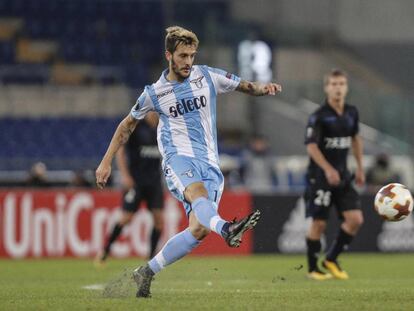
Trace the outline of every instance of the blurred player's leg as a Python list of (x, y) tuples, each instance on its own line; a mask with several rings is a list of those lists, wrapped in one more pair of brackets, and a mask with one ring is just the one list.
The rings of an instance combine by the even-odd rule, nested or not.
[(153, 258), (155, 254), (158, 243), (162, 233), (163, 225), (162, 210), (159, 208), (151, 210), (153, 214), (154, 220), (154, 225), (151, 234), (150, 241), (150, 245), (151, 249), (150, 250), (150, 254), (149, 258)]
[[(361, 210), (359, 209), (359, 200), (352, 189), (343, 193), (344, 200), (342, 200), (339, 208), (345, 209), (342, 214), (344, 221), (339, 229), (337, 236), (326, 255), (326, 259), (324, 262), (324, 266), (338, 279), (345, 280), (349, 278), (348, 273), (341, 269), (337, 261), (338, 256), (350, 245), (354, 237), (357, 233), (363, 222), (363, 218)], [(357, 209), (346, 209), (349, 208), (353, 208), (355, 205)]]
[(102, 260), (106, 260), (110, 252), (112, 245), (117, 239), (122, 232), (124, 225), (120, 223), (116, 223), (112, 230), (112, 231), (107, 240), (102, 257)]
[(135, 212), (141, 201), (141, 193), (140, 189), (136, 187), (129, 190), (124, 193), (123, 197), (122, 212), (120, 220), (116, 223), (112, 229), (110, 234), (107, 238), (103, 251), (97, 254), (97, 256), (95, 259), (95, 266), (99, 267), (104, 265), (110, 253), (111, 248), (113, 244), (118, 238), (121, 234), (124, 226), (128, 224), (132, 219)]
[(326, 258), (327, 260), (332, 261), (336, 261), (338, 256), (342, 253), (344, 249), (348, 247), (348, 246), (352, 241), (354, 236), (350, 234), (345, 231), (341, 228), (340, 228), (337, 236), (327, 253)]
[(150, 237), (150, 248), (149, 259), (153, 258), (156, 253), (157, 246), (163, 229), (163, 215), (164, 197), (162, 185), (159, 179), (158, 181), (150, 185), (143, 187), (143, 198), (147, 203), (147, 208), (151, 211), (153, 218), (153, 228)]
[(324, 280), (331, 279), (332, 275), (324, 272), (319, 269), (317, 264), (318, 260), (318, 257), (321, 250), (321, 244), (320, 240), (312, 240), (308, 239), (306, 240), (307, 248), (308, 270), (308, 276), (310, 279), (317, 280)]
[(321, 249), (321, 243), (320, 239), (326, 227), (326, 221), (319, 219), (314, 219), (311, 224), (306, 241), (307, 247), (308, 274), (308, 278), (316, 280), (326, 280), (332, 278), (331, 274), (321, 271), (318, 266), (318, 259)]
[(102, 252), (98, 253), (96, 258), (95, 261), (95, 265), (96, 267), (100, 267), (104, 265), (110, 253), (111, 248), (113, 244), (118, 238), (121, 234), (124, 227), (124, 226), (130, 222), (134, 214), (134, 213), (127, 212), (123, 211), (121, 218), (114, 226), (112, 229), (110, 234), (107, 239), (106, 243)]

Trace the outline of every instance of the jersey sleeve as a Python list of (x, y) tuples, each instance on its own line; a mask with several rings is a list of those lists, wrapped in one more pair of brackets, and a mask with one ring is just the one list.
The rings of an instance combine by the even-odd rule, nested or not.
[(138, 98), (135, 105), (132, 108), (130, 113), (132, 117), (138, 120), (142, 120), (146, 115), (148, 112), (154, 110), (154, 106), (150, 97), (147, 92), (146, 88)]
[(315, 143), (318, 144), (320, 139), (321, 131), (321, 123), (318, 114), (314, 113), (309, 117), (306, 129), (305, 138), (305, 144)]
[(216, 91), (217, 94), (228, 93), (226, 92), (234, 91), (237, 87), (241, 81), (240, 77), (217, 68), (207, 67), (208, 72), (210, 75), (214, 84)]

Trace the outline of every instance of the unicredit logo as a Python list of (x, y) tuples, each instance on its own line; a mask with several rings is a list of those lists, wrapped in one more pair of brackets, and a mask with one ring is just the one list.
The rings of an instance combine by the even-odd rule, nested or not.
[(169, 111), (171, 116), (175, 118), (186, 113), (201, 109), (201, 108), (206, 107), (207, 103), (207, 99), (203, 94), (202, 96), (189, 99), (183, 99), (175, 104), (175, 106), (170, 106)]
[[(59, 191), (0, 191), (0, 257), (20, 258), (33, 257), (92, 256), (102, 249), (107, 234), (119, 218), (120, 212), (118, 205), (120, 200), (119, 193), (111, 191)], [(111, 251), (115, 257), (140, 256), (147, 256), (150, 248), (148, 236), (152, 229), (153, 220), (151, 214), (145, 209), (139, 209), (130, 223), (130, 229), (123, 233), (123, 239), (116, 242)], [(165, 216), (164, 228), (167, 239), (178, 232), (178, 227), (181, 219), (180, 208), (176, 200), (169, 196), (165, 200)]]

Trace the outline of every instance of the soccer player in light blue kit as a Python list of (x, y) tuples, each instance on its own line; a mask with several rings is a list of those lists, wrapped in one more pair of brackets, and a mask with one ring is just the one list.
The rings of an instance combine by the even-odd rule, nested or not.
[(259, 219), (261, 213), (257, 210), (239, 221), (227, 222), (218, 215), (218, 206), (223, 189), (223, 176), (219, 168), (216, 126), (216, 98), (218, 94), (235, 90), (256, 96), (273, 95), (281, 91), (281, 86), (274, 83), (263, 84), (245, 81), (232, 74), (202, 65), (193, 65), (199, 41), (193, 32), (177, 26), (166, 28), (167, 34), (165, 40), (166, 51), (165, 55), (169, 65), (156, 83), (146, 87), (128, 116), (120, 123), (96, 172), (96, 181), (99, 188), (104, 187), (111, 173), (111, 163), (117, 151), (128, 139), (139, 121), (150, 111), (156, 111), (160, 117), (158, 128), (158, 146), (163, 158), (162, 166), (168, 187), (172, 194), (183, 203), (189, 220), (189, 227), (183, 231), (170, 238), (160, 252), (145, 265), (134, 270), (133, 277), (138, 286), (137, 297), (150, 297), (150, 287), (153, 276), (164, 268), (188, 254), (212, 231), (220, 235), (230, 247), (239, 247), (244, 232), (254, 227)]

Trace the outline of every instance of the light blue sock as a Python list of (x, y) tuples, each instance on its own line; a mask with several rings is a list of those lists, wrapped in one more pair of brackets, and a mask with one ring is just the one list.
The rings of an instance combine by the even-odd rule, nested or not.
[(203, 226), (210, 229), (221, 236), (223, 236), (222, 230), (225, 223), (227, 222), (218, 215), (217, 210), (213, 207), (213, 202), (203, 197), (202, 197), (195, 200), (191, 205), (197, 219)]
[(158, 273), (161, 270), (166, 266), (173, 263), (186, 255), (192, 251), (196, 247), (201, 243), (193, 236), (188, 228), (181, 232), (170, 238), (158, 254), (148, 262), (150, 268), (154, 273)]

